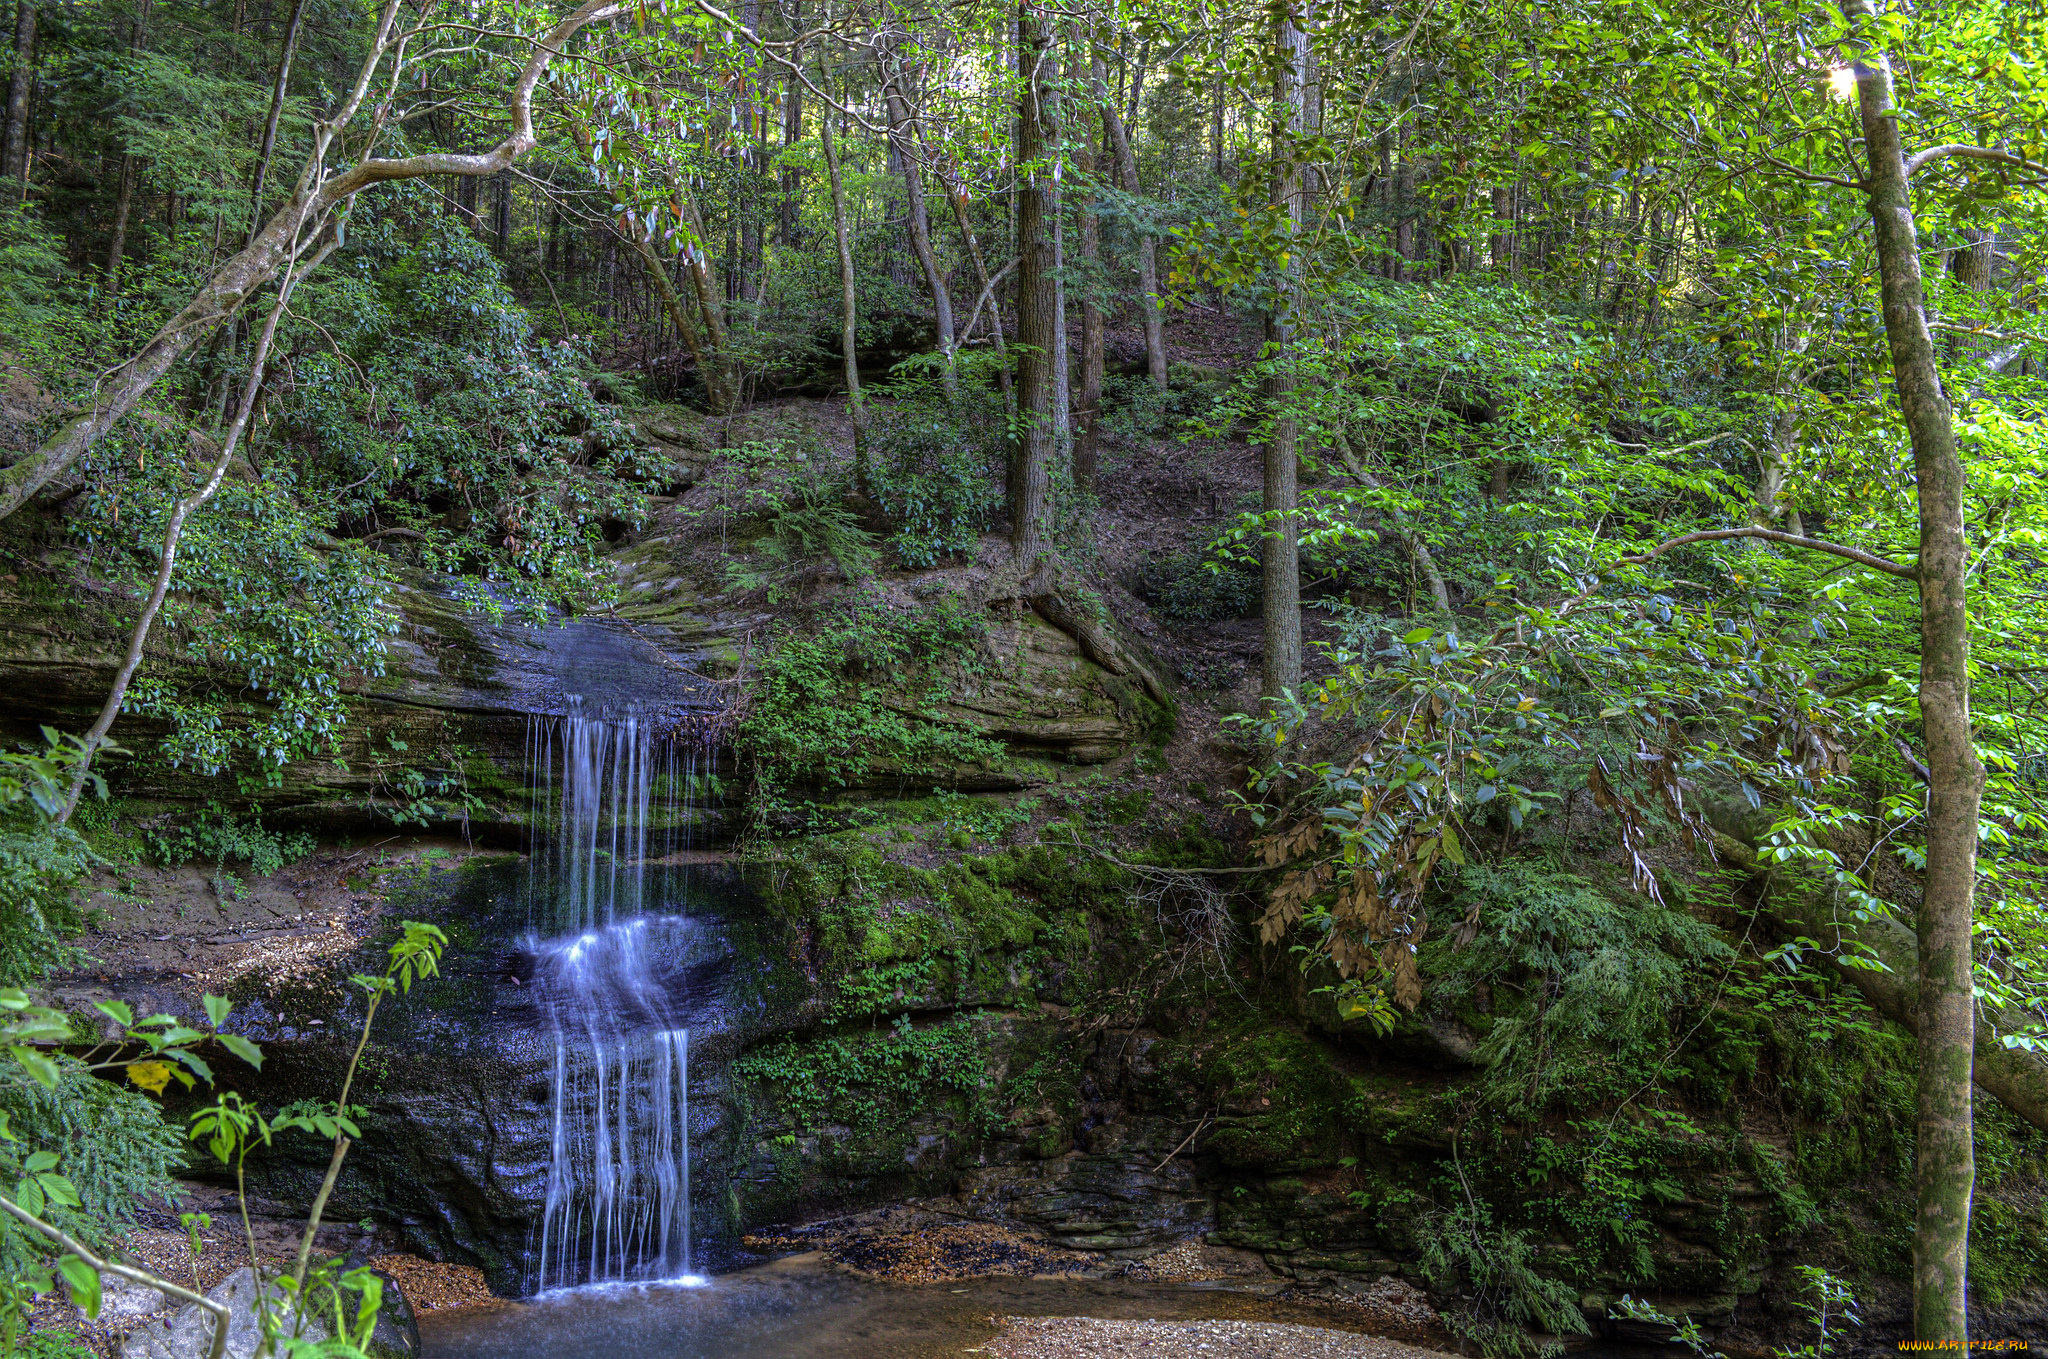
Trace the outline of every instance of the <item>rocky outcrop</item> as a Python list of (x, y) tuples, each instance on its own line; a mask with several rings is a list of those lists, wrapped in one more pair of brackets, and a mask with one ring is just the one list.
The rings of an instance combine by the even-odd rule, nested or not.
[[(263, 1306), (269, 1309), (279, 1334), (316, 1345), (329, 1339), (332, 1331), (318, 1315), (298, 1316), (289, 1294), (276, 1283), (262, 1284), (254, 1268), (242, 1267), (206, 1294), (210, 1301), (230, 1308), (225, 1355), (230, 1359), (252, 1359), (264, 1341)], [(121, 1359), (203, 1359), (212, 1352), (216, 1313), (191, 1303), (163, 1320), (153, 1321), (129, 1333), (120, 1349)], [(418, 1359), (422, 1347), (413, 1310), (395, 1281), (380, 1278), (383, 1288), (379, 1314), (363, 1352), (371, 1359)], [(339, 1295), (345, 1312), (353, 1312), (358, 1295), (344, 1290)]]

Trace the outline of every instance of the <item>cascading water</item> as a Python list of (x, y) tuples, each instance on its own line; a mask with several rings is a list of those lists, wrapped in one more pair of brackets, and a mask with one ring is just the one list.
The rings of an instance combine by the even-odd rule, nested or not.
[(537, 1285), (543, 1290), (590, 1282), (681, 1278), (691, 1274), (689, 1038), (663, 961), (689, 926), (664, 900), (649, 902), (649, 859), (663, 860), (683, 848), (696, 772), (694, 748), (660, 734), (655, 716), (636, 710), (603, 714), (573, 703), (564, 717), (534, 719), (529, 735), (535, 826), (551, 828), (532, 856), (530, 905), (535, 988), (554, 1037), (549, 1177), (538, 1249)]

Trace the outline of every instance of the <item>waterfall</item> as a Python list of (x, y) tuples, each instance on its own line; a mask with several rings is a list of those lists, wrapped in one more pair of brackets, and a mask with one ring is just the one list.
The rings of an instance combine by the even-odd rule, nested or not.
[(641, 711), (596, 712), (573, 700), (565, 716), (532, 719), (528, 743), (536, 843), (530, 859), (529, 912), (536, 992), (553, 1037), (550, 1166), (538, 1251), (537, 1284), (543, 1290), (592, 1282), (686, 1277), (691, 1274), (689, 1039), (662, 958), (689, 927), (661, 892), (662, 874), (649, 875), (648, 864), (684, 848), (676, 827), (688, 825), (696, 752), (659, 732), (655, 715)]

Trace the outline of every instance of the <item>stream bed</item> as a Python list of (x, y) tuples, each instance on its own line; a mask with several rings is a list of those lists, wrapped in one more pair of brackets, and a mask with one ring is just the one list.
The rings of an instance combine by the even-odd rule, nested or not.
[(1352, 1330), (1339, 1311), (1270, 1298), (1241, 1288), (1074, 1278), (982, 1278), (913, 1285), (873, 1281), (829, 1265), (818, 1255), (801, 1255), (685, 1284), (605, 1284), (555, 1291), (523, 1302), (454, 1309), (422, 1316), (423, 1359), (615, 1359), (815, 1359), (916, 1359), (960, 1353), (993, 1337), (995, 1316), (1076, 1315), (1123, 1319), (1276, 1321)]

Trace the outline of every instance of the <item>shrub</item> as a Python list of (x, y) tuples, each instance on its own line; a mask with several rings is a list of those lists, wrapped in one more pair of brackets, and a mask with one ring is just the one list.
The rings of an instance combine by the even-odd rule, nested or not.
[(927, 569), (950, 557), (970, 554), (1002, 501), (994, 469), (1002, 465), (1002, 426), (985, 411), (964, 400), (955, 404), (922, 392), (877, 410), (870, 437), (869, 492), (895, 528), (889, 542), (906, 568)]
[(1148, 563), (1143, 580), (1147, 601), (1158, 614), (1173, 622), (1188, 623), (1245, 617), (1255, 611), (1261, 599), (1260, 575), (1229, 562), (1212, 562), (1204, 552), (1192, 550)]

